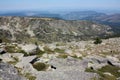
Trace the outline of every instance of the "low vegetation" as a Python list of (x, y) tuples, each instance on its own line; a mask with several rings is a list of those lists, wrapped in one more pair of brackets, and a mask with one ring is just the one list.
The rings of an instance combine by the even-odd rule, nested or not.
[(98, 69), (98, 71), (103, 72), (108, 72), (115, 76), (116, 77), (120, 77), (120, 72), (118, 72), (120, 69), (119, 67), (108, 65), (105, 66), (100, 69)]
[(33, 64), (33, 66), (36, 70), (41, 71), (45, 71), (47, 67), (48, 66), (44, 63), (41, 62)]
[[(85, 72), (86, 71), (87, 72), (91, 72), (99, 74), (100, 76), (99, 80), (116, 80), (116, 78), (120, 77), (120, 71), (119, 73), (120, 68), (115, 66), (107, 65), (101, 68), (102, 69), (94, 70), (90, 68), (86, 68)], [(106, 72), (111, 74), (112, 75), (104, 74), (104, 73)], [(93, 80), (94, 80), (94, 79), (93, 78)], [(98, 79), (97, 78), (97, 80), (98, 80)]]
[(17, 45), (7, 45), (6, 47), (5, 45), (5, 50), (10, 53), (19, 53), (28, 54), (23, 50), (20, 48), (22, 47), (18, 47)]
[(37, 47), (35, 50), (35, 51), (29, 53), (25, 56), (37, 55), (37, 57), (40, 57), (46, 52), (41, 50)]
[(51, 54), (55, 52), (49, 48), (50, 47), (44, 46), (44, 51), (49, 54)]
[(10, 61), (7, 63), (12, 64), (14, 65), (18, 63), (16, 62), (19, 62), (19, 59), (16, 57), (11, 57), (15, 60), (14, 61)]
[(94, 42), (94, 44), (101, 44), (102, 42), (103, 41), (99, 38), (96, 38)]
[(64, 59), (68, 57), (68, 55), (66, 54), (59, 54), (58, 58), (64, 58)]
[(55, 48), (54, 51), (60, 53), (64, 53), (66, 51), (63, 49)]
[(30, 74), (31, 73), (26, 73), (25, 76), (28, 80), (36, 80), (36, 77)]

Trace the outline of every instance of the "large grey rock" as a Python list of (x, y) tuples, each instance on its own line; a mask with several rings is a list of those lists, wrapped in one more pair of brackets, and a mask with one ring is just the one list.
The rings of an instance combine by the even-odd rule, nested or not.
[(23, 49), (21, 50), (25, 50), (24, 51), (29, 53), (34, 52), (37, 47), (35, 44), (29, 44), (25, 45), (21, 44), (19, 45), (17, 46), (19, 46)]
[(17, 68), (16, 70), (12, 65), (5, 63), (1, 62), (0, 65), (0, 76), (2, 80), (27, 80), (25, 78), (19, 75), (18, 74)]
[(0, 49), (0, 54), (5, 54), (6, 53), (5, 49), (1, 48)]
[(89, 80), (94, 77), (97, 77), (97, 74), (93, 73), (89, 73), (83, 72), (76, 70), (72, 69), (74, 70), (61, 71), (63, 70), (59, 71), (55, 71), (45, 72), (39, 72), (37, 75), (37, 80)]

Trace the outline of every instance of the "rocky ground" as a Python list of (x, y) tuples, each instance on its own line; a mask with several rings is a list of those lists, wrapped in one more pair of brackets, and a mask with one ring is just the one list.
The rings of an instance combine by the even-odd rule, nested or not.
[(42, 43), (38, 44), (37, 43), (33, 44), (27, 44), (7, 43), (1, 43), (0, 46), (0, 79), (3, 80), (120, 80), (120, 38), (112, 38), (103, 40), (101, 44), (94, 44), (94, 41), (87, 41), (71, 42), (61, 43), (63, 42), (58, 42), (47, 44)]

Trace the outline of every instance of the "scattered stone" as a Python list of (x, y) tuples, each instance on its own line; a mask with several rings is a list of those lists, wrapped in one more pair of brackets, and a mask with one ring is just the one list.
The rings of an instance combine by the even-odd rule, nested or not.
[(13, 59), (11, 54), (7, 53), (8, 54), (4, 54), (0, 56), (0, 57), (3, 61), (4, 62), (14, 61), (14, 59)]
[(36, 56), (30, 56), (26, 57), (23, 57), (21, 61), (16, 64), (15, 66), (19, 68), (24, 68), (24, 66), (29, 65), (32, 60), (36, 58)]
[(107, 72), (103, 73), (111, 76), (113, 76), (111, 73)]
[(0, 54), (5, 54), (6, 53), (5, 49), (0, 49)]
[(37, 47), (35, 44), (30, 44), (22, 45), (23, 44), (19, 45), (22, 49), (23, 50), (26, 52), (31, 53), (35, 51)]

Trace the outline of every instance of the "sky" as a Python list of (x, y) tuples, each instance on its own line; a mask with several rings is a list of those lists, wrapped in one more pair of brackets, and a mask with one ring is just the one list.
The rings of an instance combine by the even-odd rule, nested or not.
[(92, 9), (104, 9), (115, 10), (119, 10), (120, 8), (120, 0), (0, 0), (0, 8), (1, 12), (3, 9), (3, 11), (18, 10), (60, 10), (65, 9), (63, 10), (68, 9), (68, 10), (71, 9), (89, 9), (87, 10)]

